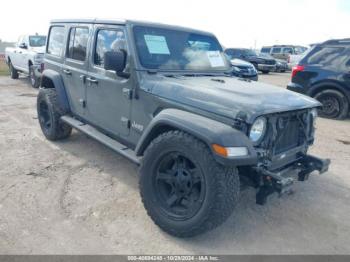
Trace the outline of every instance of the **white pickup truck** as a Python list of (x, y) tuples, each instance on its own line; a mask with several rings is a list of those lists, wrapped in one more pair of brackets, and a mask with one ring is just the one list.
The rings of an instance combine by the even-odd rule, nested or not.
[(20, 37), (15, 47), (9, 47), (5, 49), (5, 58), (10, 70), (10, 74), (12, 79), (18, 79), (19, 73), (23, 73), (29, 75), (31, 84), (35, 88), (39, 87), (40, 83), (40, 78), (41, 74), (46, 42), (46, 36), (38, 35), (25, 35)]

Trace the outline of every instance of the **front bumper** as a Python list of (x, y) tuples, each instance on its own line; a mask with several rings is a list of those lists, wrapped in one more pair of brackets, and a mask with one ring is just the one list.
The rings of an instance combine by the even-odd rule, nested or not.
[(280, 195), (291, 192), (291, 187), (294, 182), (293, 175), (297, 175), (299, 181), (303, 181), (307, 180), (309, 176), (312, 172), (317, 171), (321, 174), (327, 172), (329, 168), (330, 163), (330, 159), (322, 159), (314, 156), (308, 155), (304, 155), (295, 162), (280, 169), (273, 171), (269, 170), (264, 167), (256, 167), (255, 170), (257, 173), (261, 175), (261, 179), (258, 191), (256, 195), (256, 203), (261, 205), (265, 204), (268, 196), (276, 191)]
[(242, 75), (243, 78), (252, 80), (253, 81), (258, 81), (258, 75)]
[(276, 65), (275, 67), (275, 65), (259, 64), (258, 65), (258, 70), (263, 71), (271, 71), (275, 70)]

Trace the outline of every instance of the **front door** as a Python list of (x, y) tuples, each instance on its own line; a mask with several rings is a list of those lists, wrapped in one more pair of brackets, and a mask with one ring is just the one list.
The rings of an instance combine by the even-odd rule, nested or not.
[(86, 113), (88, 118), (91, 123), (116, 136), (122, 137), (129, 135), (131, 96), (131, 91), (133, 87), (132, 80), (118, 76), (116, 72), (104, 70), (104, 53), (108, 51), (115, 51), (119, 49), (128, 50), (125, 38), (125, 28), (122, 26), (95, 25), (91, 56), (89, 66), (89, 70), (87, 78), (87, 108)]
[(72, 25), (69, 29), (68, 33), (66, 53), (65, 56), (65, 62), (62, 68), (62, 74), (64, 83), (69, 97), (70, 102), (70, 106), (73, 113), (79, 116), (84, 117), (85, 113), (86, 103), (86, 78), (88, 66), (88, 53), (89, 31), (91, 30), (91, 26), (83, 25)]

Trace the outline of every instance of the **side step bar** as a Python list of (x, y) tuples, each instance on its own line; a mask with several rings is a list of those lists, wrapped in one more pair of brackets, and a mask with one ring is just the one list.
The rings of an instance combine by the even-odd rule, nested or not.
[(61, 120), (69, 125), (103, 144), (111, 149), (127, 158), (133, 162), (138, 165), (140, 165), (140, 160), (136, 155), (134, 151), (124, 145), (109, 137), (102, 133), (98, 130), (90, 125), (83, 123), (76, 119), (69, 116), (63, 116), (62, 115)]

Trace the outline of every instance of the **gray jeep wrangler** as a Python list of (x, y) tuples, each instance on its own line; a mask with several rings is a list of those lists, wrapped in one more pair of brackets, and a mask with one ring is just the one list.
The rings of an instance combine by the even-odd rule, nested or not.
[(75, 128), (114, 150), (140, 166), (140, 189), (142, 201), (149, 215), (157, 225), (170, 234), (181, 237), (193, 236), (209, 230), (223, 223), (231, 214), (239, 199), (241, 184), (256, 187), (256, 204), (264, 204), (268, 196), (274, 192), (281, 194), (289, 191), (294, 177), (301, 181), (306, 180), (311, 172), (316, 170), (322, 173), (328, 170), (329, 160), (323, 160), (307, 154), (309, 146), (313, 144), (317, 109), (320, 105), (316, 100), (281, 88), (233, 77), (229, 63), (226, 59), (220, 44), (214, 35), (206, 32), (173, 26), (131, 21), (79, 20), (56, 20), (51, 22), (45, 56), (45, 67), (37, 100), (37, 108), (40, 125), (46, 138), (53, 141), (67, 138)]

